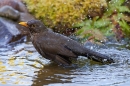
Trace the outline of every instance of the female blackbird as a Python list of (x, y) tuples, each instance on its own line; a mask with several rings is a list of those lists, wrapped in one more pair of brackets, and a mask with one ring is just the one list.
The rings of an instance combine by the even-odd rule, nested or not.
[(88, 57), (88, 58), (99, 62), (106, 63), (110, 63), (114, 62), (113, 59), (107, 56), (91, 50), (86, 48), (86, 47), (75, 41), (66, 36), (62, 35), (58, 33), (56, 33), (51, 30), (46, 28), (42, 22), (38, 20), (31, 20), (27, 22), (20, 22), (19, 24), (28, 28), (29, 28), (30, 33), (32, 42), (37, 51), (44, 57), (57, 63), (61, 65), (69, 65), (73, 62), (70, 60), (78, 58), (78, 56), (84, 56)]

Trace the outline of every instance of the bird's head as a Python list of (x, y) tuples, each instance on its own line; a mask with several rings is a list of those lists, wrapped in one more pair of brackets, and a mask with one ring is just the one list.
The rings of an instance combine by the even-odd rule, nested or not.
[(43, 23), (39, 20), (31, 20), (27, 22), (20, 22), (19, 24), (28, 28), (29, 28), (30, 33), (33, 34), (42, 32), (46, 29), (47, 29)]

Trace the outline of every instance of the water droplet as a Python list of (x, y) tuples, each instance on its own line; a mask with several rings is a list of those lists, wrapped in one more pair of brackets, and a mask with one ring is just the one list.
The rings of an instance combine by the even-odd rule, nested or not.
[(108, 59), (103, 59), (103, 62), (106, 62), (107, 60)]
[(90, 49), (93, 49), (93, 46), (91, 46)]
[(8, 39), (8, 35), (7, 36), (6, 34), (5, 39)]

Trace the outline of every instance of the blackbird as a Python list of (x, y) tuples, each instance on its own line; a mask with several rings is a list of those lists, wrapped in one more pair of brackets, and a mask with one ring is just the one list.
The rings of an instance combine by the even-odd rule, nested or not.
[(60, 65), (68, 65), (72, 64), (72, 59), (75, 59), (79, 57), (77, 56), (83, 56), (88, 57), (88, 58), (93, 60), (96, 61), (103, 63), (113, 63), (114, 61), (113, 59), (107, 56), (102, 54), (89, 49), (84, 46), (76, 41), (73, 40), (68, 37), (58, 33), (56, 33), (49, 29), (39, 20), (31, 20), (27, 22), (20, 22), (19, 24), (28, 28), (30, 32), (31, 40), (35, 48), (43, 57), (53, 61), (59, 64)]

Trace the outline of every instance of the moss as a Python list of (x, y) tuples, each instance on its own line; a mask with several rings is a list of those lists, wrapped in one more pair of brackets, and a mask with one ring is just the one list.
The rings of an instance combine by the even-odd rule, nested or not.
[(96, 12), (100, 13), (102, 7), (106, 7), (107, 5), (105, 0), (24, 0), (24, 1), (27, 5), (28, 8), (31, 13), (35, 15), (35, 17), (43, 21), (45, 25), (46, 25), (51, 28), (60, 28), (60, 30), (67, 28), (72, 28), (74, 24), (80, 22), (85, 19), (88, 13), (90, 14), (93, 11), (98, 11)]

